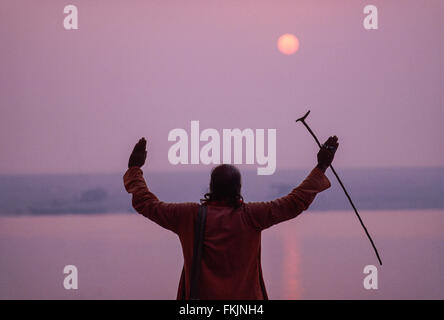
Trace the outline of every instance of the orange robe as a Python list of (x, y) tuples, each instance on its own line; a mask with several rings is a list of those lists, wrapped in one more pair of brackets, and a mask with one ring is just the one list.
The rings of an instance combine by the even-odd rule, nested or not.
[[(294, 218), (308, 208), (318, 193), (330, 187), (330, 181), (320, 169), (314, 168), (304, 181), (287, 195), (273, 201), (244, 203), (237, 209), (230, 208), (219, 202), (208, 202), (206, 227), (204, 237), (199, 285), (199, 299), (268, 299), (261, 268), (261, 231), (276, 224)], [(148, 188), (144, 179), (142, 170), (138, 167), (130, 167), (124, 175), (124, 185), (128, 193), (132, 193), (132, 205), (137, 212), (178, 235), (183, 251), (184, 263), (176, 299), (188, 299), (190, 290), (190, 278), (193, 253), (194, 223), (198, 213), (199, 203), (166, 203), (159, 200)]]

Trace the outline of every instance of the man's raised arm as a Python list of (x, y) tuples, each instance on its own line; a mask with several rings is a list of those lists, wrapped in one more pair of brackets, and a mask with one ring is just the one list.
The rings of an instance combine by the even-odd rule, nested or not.
[(143, 172), (141, 168), (145, 162), (147, 153), (146, 148), (146, 140), (142, 137), (134, 148), (128, 163), (128, 169), (123, 177), (124, 185), (127, 192), (132, 194), (132, 204), (135, 210), (140, 214), (150, 219), (165, 228), (177, 233), (177, 211), (176, 205), (163, 202), (158, 199), (148, 188), (145, 180), (143, 176)]
[(338, 144), (336, 136), (328, 138), (317, 155), (318, 161), (317, 165), (300, 185), (294, 189), (286, 196), (280, 198), (273, 201), (248, 203), (245, 204), (245, 222), (257, 230), (263, 230), (275, 224), (294, 218), (309, 207), (318, 193), (328, 189), (331, 185), (324, 173), (333, 160)]

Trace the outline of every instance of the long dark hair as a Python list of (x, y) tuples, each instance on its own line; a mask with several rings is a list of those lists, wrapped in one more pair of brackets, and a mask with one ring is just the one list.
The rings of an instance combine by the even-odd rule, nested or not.
[(241, 193), (241, 175), (239, 171), (235, 166), (227, 164), (222, 164), (218, 166), (213, 168), (211, 173), (211, 177), (209, 189), (210, 192), (205, 194), (203, 199), (201, 199), (201, 203), (205, 204), (210, 201), (226, 201), (228, 205), (234, 207), (238, 207), (242, 204), (243, 200)]

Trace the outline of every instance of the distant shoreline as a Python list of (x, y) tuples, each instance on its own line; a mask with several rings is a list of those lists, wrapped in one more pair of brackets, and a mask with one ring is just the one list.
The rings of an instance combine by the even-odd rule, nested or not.
[[(124, 190), (122, 174), (114, 174), (11, 175), (0, 175), (0, 216), (56, 214), (89, 214), (115, 212), (134, 212), (131, 205), (131, 196)], [(350, 193), (353, 200), (359, 210), (373, 210), (440, 209), (444, 208), (444, 167), (428, 168), (378, 168), (364, 169), (350, 168), (337, 170)], [(209, 171), (166, 173), (143, 171), (149, 187), (163, 202), (197, 202), (208, 189)], [(299, 169), (297, 170), (278, 170), (273, 176), (257, 176), (255, 170), (242, 171), (242, 193), (246, 202), (267, 201), (286, 195), (303, 180), (309, 170)], [(310, 207), (311, 210), (320, 211), (349, 210), (350, 206), (333, 175), (327, 170), (327, 175), (332, 183), (331, 188), (319, 194)]]

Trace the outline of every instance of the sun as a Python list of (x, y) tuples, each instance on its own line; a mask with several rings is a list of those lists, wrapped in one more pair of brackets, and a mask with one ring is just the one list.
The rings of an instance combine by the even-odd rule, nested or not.
[(280, 52), (286, 55), (290, 55), (293, 54), (298, 51), (299, 47), (299, 41), (297, 37), (292, 34), (287, 33), (280, 36), (277, 42), (277, 46)]

